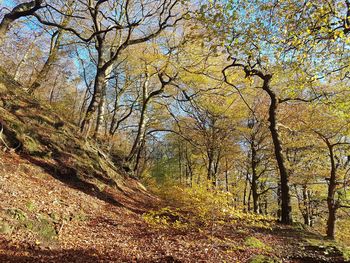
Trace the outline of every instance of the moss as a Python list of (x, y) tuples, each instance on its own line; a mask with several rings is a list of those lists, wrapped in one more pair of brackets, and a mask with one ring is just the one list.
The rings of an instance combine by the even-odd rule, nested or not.
[(88, 216), (84, 213), (82, 212), (77, 214), (74, 216), (74, 218), (75, 220), (80, 221), (86, 221), (88, 220)]
[(9, 209), (7, 210), (7, 214), (11, 216), (13, 218), (21, 222), (25, 221), (27, 218), (27, 216), (25, 212), (20, 209), (13, 208), (15, 209)]
[(36, 140), (31, 137), (27, 136), (25, 136), (24, 139), (24, 147), (26, 151), (30, 154), (34, 154), (38, 152), (41, 152), (41, 148), (40, 144)]
[(270, 247), (257, 238), (253, 237), (249, 237), (247, 238), (246, 238), (244, 243), (247, 247), (259, 249), (270, 251), (271, 251), (271, 247)]
[(254, 256), (247, 262), (252, 263), (277, 263), (282, 262), (282, 261), (275, 258), (267, 257), (269, 256), (260, 255), (256, 255)]
[(39, 238), (40, 239), (44, 241), (49, 241), (55, 239), (57, 236), (56, 227), (55, 229), (55, 224), (52, 219), (48, 215), (38, 214), (37, 218), (33, 220), (26, 220), (24, 224), (25, 228), (26, 228), (37, 234)]
[(54, 224), (48, 220), (44, 218), (43, 218), (36, 222), (36, 223), (35, 227), (39, 236), (47, 240), (54, 239), (57, 235)]
[(12, 234), (14, 228), (7, 222), (5, 221), (1, 221), (0, 224), (0, 233), (3, 234)]
[(33, 212), (34, 211), (36, 207), (35, 203), (31, 202), (33, 201), (28, 201), (26, 205), (26, 206), (28, 210), (28, 211)]

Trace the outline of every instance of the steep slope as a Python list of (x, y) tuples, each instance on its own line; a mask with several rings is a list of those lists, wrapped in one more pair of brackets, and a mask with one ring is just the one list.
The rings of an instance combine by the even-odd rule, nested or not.
[(62, 235), (70, 236), (77, 241), (77, 229), (69, 231), (69, 226), (75, 222), (85, 222), (87, 218), (96, 217), (102, 213), (116, 212), (115, 216), (122, 218), (133, 213), (136, 217), (157, 200), (146, 192), (141, 184), (135, 180), (128, 178), (118, 166), (92, 141), (83, 139), (79, 134), (77, 127), (63, 120), (48, 106), (27, 95), (23, 88), (0, 68), (0, 237), (3, 245), (13, 242), (26, 240), (28, 245), (48, 246), (57, 245), (64, 246), (66, 241), (58, 242)]

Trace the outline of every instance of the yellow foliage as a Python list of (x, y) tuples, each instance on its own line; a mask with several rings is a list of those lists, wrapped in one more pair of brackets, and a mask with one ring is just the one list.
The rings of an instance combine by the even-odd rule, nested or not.
[[(229, 224), (254, 227), (270, 228), (275, 220), (272, 216), (260, 215), (245, 212), (232, 206), (233, 196), (231, 193), (223, 191), (210, 189), (204, 185), (195, 185), (192, 187), (185, 187), (168, 181), (161, 186), (152, 190), (157, 194), (170, 203), (177, 206), (178, 210), (174, 215), (179, 216), (179, 211), (190, 215), (187, 220), (194, 223), (199, 222), (205, 225), (209, 225), (215, 222), (217, 224)], [(158, 211), (152, 211), (144, 216), (145, 220), (152, 225), (159, 224), (165, 226), (169, 226), (169, 219), (159, 216), (165, 212), (162, 209)], [(175, 213), (168, 208), (165, 208), (165, 211)], [(210, 185), (209, 181), (207, 185)]]

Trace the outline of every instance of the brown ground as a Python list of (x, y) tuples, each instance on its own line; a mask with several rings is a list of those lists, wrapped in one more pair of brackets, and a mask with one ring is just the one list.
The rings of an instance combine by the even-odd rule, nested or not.
[[(0, 222), (9, 222), (13, 228), (11, 233), (0, 234), (0, 262), (189, 262), (248, 262), (254, 255), (263, 254), (277, 257), (284, 262), (346, 262), (335, 252), (324, 254), (324, 250), (299, 244), (306, 233), (283, 227), (277, 227), (272, 230), (252, 229), (221, 225), (213, 225), (209, 227), (192, 227), (184, 230), (172, 228), (157, 228), (149, 226), (142, 217), (143, 212), (161, 207), (162, 201), (142, 190), (136, 180), (129, 180), (125, 183), (132, 186), (118, 189), (109, 187), (101, 189), (82, 184), (78, 181), (70, 182), (59, 180), (48, 173), (43, 162), (39, 167), (37, 161), (14, 154), (0, 154)], [(38, 215), (46, 215), (54, 221), (56, 234), (53, 238), (46, 238), (26, 227), (26, 220), (30, 219), (35, 221)], [(249, 236), (255, 236), (273, 249), (268, 251), (261, 249), (243, 247), (244, 241)], [(26, 214), (26, 219), (14, 218), (9, 211), (13, 211), (18, 208)]]

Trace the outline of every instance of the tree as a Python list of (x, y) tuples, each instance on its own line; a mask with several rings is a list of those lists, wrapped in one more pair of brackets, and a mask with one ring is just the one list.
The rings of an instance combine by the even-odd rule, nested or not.
[[(330, 129), (326, 131), (322, 131), (319, 127), (313, 130), (319, 137), (324, 143), (327, 147), (330, 165), (330, 171), (329, 175), (326, 179), (328, 185), (327, 202), (328, 211), (327, 228), (327, 237), (331, 239), (335, 239), (335, 227), (337, 216), (337, 210), (342, 207), (348, 207), (342, 203), (340, 190), (341, 182), (339, 178), (338, 172), (342, 165), (348, 166), (349, 162), (347, 155), (347, 151), (342, 151), (338, 148), (346, 146), (349, 147), (350, 143), (347, 138), (346, 134), (348, 133), (349, 129), (348, 124), (340, 123), (334, 127), (336, 129)], [(344, 185), (345, 187), (348, 183), (346, 180)], [(346, 158), (344, 163), (343, 159)]]
[(0, 44), (2, 44), (7, 32), (9, 29), (11, 24), (16, 20), (20, 18), (28, 16), (32, 16), (40, 9), (44, 7), (42, 4), (43, 4), (43, 0), (33, 0), (33, 1), (22, 3), (14, 7), (9, 13), (5, 14), (0, 24)]
[[(34, 14), (38, 21), (44, 25), (56, 27), (60, 29), (68, 31), (81, 40), (88, 43), (94, 42), (94, 47), (96, 54), (96, 72), (92, 97), (81, 125), (81, 131), (87, 136), (91, 127), (91, 122), (94, 115), (103, 102), (106, 88), (106, 82), (113, 66), (120, 56), (121, 52), (129, 46), (146, 42), (158, 36), (167, 28), (172, 27), (180, 21), (183, 17), (183, 12), (179, 11), (181, 1), (177, 0), (166, 1), (164, 0), (155, 4), (141, 1), (126, 1), (122, 3), (111, 3), (106, 0), (93, 1), (91, 0), (86, 0), (86, 2), (79, 2), (75, 8), (75, 12), (70, 16), (73, 18), (69, 26), (61, 25), (53, 21), (48, 21), (39, 14)], [(79, 30), (79, 27), (73, 27), (73, 25), (85, 24), (87, 14), (89, 17), (88, 22), (91, 27), (88, 29), (84, 26), (84, 30)], [(62, 16), (68, 16), (63, 13)], [(48, 7), (49, 12), (51, 7)]]
[(48, 74), (53, 65), (58, 61), (59, 57), (59, 51), (61, 47), (61, 43), (64, 36), (65, 31), (61, 28), (68, 26), (69, 22), (70, 22), (72, 13), (73, 13), (73, 9), (72, 8), (74, 3), (72, 0), (68, 0), (66, 8), (67, 10), (65, 13), (66, 15), (62, 17), (62, 20), (60, 24), (60, 28), (53, 33), (51, 37), (51, 42), (50, 47), (49, 54), (41, 70), (37, 73), (37, 77), (36, 78), (31, 85), (28, 90), (29, 94), (33, 94), (36, 89), (39, 88), (42, 83), (47, 77)]

